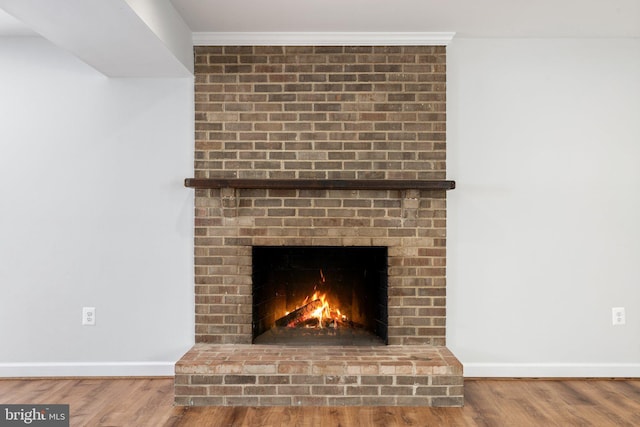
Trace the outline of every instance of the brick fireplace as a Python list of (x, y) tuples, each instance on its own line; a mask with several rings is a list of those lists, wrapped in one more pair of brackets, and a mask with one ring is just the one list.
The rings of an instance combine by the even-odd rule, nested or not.
[[(446, 178), (446, 49), (442, 46), (347, 47), (343, 46), (292, 47), (272, 46), (212, 47), (195, 47), (195, 176), (185, 182), (195, 189), (195, 346), (176, 365), (176, 403), (182, 405), (400, 405), (460, 406), (463, 402), (462, 366), (445, 346), (446, 308), (446, 190), (454, 187)], [(377, 345), (312, 344), (306, 345), (255, 344), (253, 256), (257, 247), (384, 248), (386, 256), (385, 344)]]

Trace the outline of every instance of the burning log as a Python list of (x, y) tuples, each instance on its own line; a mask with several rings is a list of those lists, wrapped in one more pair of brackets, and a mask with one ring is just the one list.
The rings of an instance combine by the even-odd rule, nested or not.
[(323, 305), (320, 299), (316, 299), (300, 307), (288, 314), (276, 320), (275, 325), (280, 327), (289, 326), (295, 326), (299, 323), (303, 322), (309, 318), (313, 312), (322, 307)]
[(300, 328), (318, 328), (320, 325), (320, 319), (316, 318), (317, 317), (314, 317), (303, 320), (295, 325), (295, 327)]

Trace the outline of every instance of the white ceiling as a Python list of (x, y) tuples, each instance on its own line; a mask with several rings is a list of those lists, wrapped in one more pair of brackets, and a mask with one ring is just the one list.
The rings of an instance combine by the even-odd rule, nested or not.
[(33, 36), (37, 34), (26, 25), (17, 19), (0, 9), (0, 37), (19, 36)]
[[(640, 37), (640, 0), (321, 0), (170, 0), (193, 32), (455, 32), (458, 37)], [(0, 9), (0, 36), (22, 36), (35, 34), (30, 28)]]
[(107, 76), (122, 77), (162, 77), (191, 75), (193, 67), (192, 44), (368, 44), (378, 42), (382, 44), (447, 44), (453, 34), (458, 38), (498, 37), (519, 38), (614, 38), (640, 37), (640, 0), (64, 0), (0, 0), (0, 37), (17, 36), (41, 36), (72, 53)]
[[(39, 35), (61, 48), (70, 52), (86, 63), (107, 76), (114, 77), (167, 77), (190, 76), (193, 70), (192, 39), (191, 31), (168, 1), (144, 0), (0, 0), (0, 6), (6, 13), (0, 15), (0, 24), (7, 23), (0, 32), (8, 36), (22, 34), (30, 35), (25, 27), (34, 31), (31, 35)], [(8, 30), (13, 27), (13, 34)]]
[(170, 0), (193, 32), (455, 32), (458, 37), (640, 37), (640, 0), (267, 0)]

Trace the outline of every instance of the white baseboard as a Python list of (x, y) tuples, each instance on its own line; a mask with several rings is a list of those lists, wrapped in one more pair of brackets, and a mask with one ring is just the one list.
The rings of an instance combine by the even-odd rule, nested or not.
[(550, 378), (569, 377), (584, 378), (619, 378), (640, 377), (640, 363), (601, 364), (579, 363), (463, 363), (465, 377), (486, 377), (531, 378), (537, 377)]
[(175, 361), (170, 362), (80, 362), (58, 363), (0, 363), (0, 377), (118, 377), (123, 376), (127, 377), (136, 376), (174, 376), (174, 371)]

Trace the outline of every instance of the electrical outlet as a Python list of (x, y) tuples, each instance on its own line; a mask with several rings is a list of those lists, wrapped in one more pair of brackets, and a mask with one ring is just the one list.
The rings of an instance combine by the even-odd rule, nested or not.
[(615, 325), (625, 325), (626, 323), (626, 319), (625, 308), (623, 307), (613, 307), (612, 310), (612, 324)]
[(94, 326), (95, 324), (96, 318), (95, 307), (83, 307), (82, 312), (82, 325), (87, 326)]

